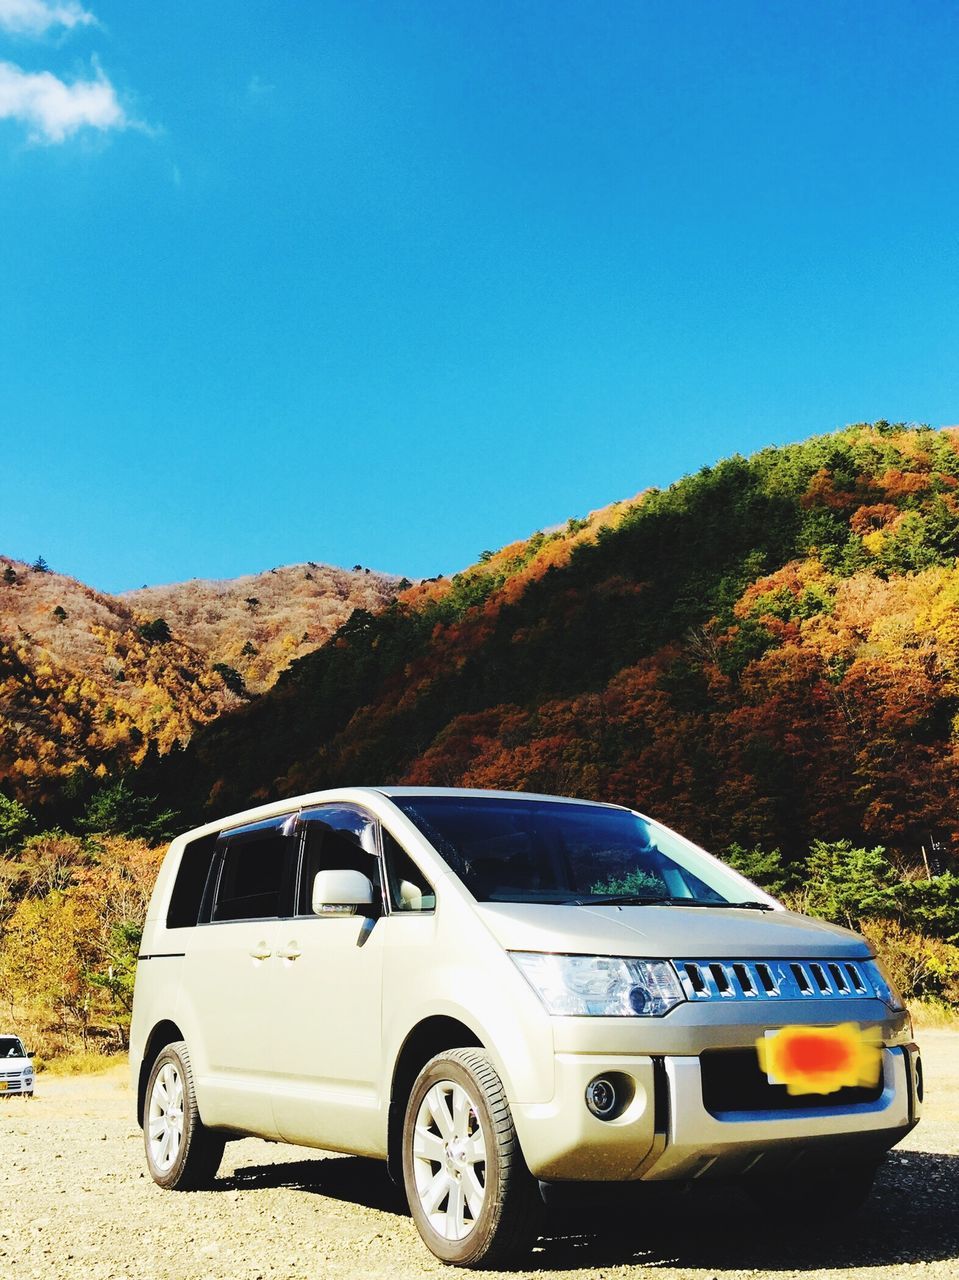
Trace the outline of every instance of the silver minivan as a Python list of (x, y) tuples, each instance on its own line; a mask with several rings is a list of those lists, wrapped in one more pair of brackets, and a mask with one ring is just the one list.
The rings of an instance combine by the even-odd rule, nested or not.
[(852, 932), (795, 914), (706, 852), (660, 824), (623, 806), (529, 794), (408, 787), (336, 789), (267, 805), (189, 832), (171, 843), (149, 906), (137, 973), (131, 1037), (132, 1079), (150, 1174), (161, 1187), (192, 1190), (212, 1183), (228, 1139), (248, 1135), (384, 1159), (405, 1190), (417, 1229), (436, 1257), (460, 1265), (492, 1265), (532, 1244), (548, 1184), (736, 1178), (765, 1207), (801, 1202), (820, 1221), (864, 1199), (883, 1154), (917, 1123), (922, 1097), (921, 1065), (908, 1012), (865, 940)]

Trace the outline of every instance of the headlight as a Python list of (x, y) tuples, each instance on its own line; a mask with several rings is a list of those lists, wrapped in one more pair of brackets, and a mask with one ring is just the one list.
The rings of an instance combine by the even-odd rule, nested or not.
[(685, 999), (678, 978), (669, 961), (627, 958), (523, 952), (510, 952), (512, 958), (551, 1015), (639, 1016), (656, 1017), (666, 1014)]
[(862, 967), (877, 996), (894, 1011), (901, 1011), (905, 1009), (905, 1005), (888, 971), (882, 961), (874, 958), (862, 963)]

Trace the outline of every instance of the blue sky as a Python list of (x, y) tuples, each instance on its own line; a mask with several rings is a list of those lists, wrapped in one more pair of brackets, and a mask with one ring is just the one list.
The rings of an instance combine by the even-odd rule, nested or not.
[(0, 427), (3, 448), (0, 551), (53, 565), (107, 591), (183, 578), (229, 576), (307, 559), (421, 575), (460, 569), (488, 549), (719, 459), (866, 419), (959, 422), (959, 60), (959, 10), (948, 4), (589, 3), (543, 0), (439, 4), (439, 0), (125, 4), (112, 0), (0, 0)]

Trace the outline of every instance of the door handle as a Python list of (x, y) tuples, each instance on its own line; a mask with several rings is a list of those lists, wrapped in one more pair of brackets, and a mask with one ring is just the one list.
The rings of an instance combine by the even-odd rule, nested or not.
[(295, 942), (289, 944), (287, 948), (278, 950), (277, 953), (278, 958), (290, 960), (296, 960), (302, 953)]
[(261, 943), (249, 952), (250, 956), (257, 960), (264, 960), (268, 958), (272, 955), (272, 951), (267, 949), (265, 943)]

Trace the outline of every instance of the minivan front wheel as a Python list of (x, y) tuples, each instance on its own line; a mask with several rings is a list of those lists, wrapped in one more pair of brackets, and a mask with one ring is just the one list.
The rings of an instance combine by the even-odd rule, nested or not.
[(198, 1190), (212, 1184), (223, 1155), (225, 1139), (204, 1126), (199, 1115), (189, 1054), (185, 1042), (179, 1041), (166, 1046), (154, 1062), (147, 1085), (144, 1121), (144, 1139), (148, 1167), (153, 1180), (164, 1188), (178, 1190)]
[(488, 1056), (481, 1049), (465, 1048), (447, 1051), (429, 1060), (416, 1080), (406, 1108), (403, 1136), (403, 1177), (413, 1219), (425, 1243), (440, 1260), (462, 1266), (492, 1265), (533, 1244), (542, 1203), (536, 1185), (523, 1159), (503, 1085)]

